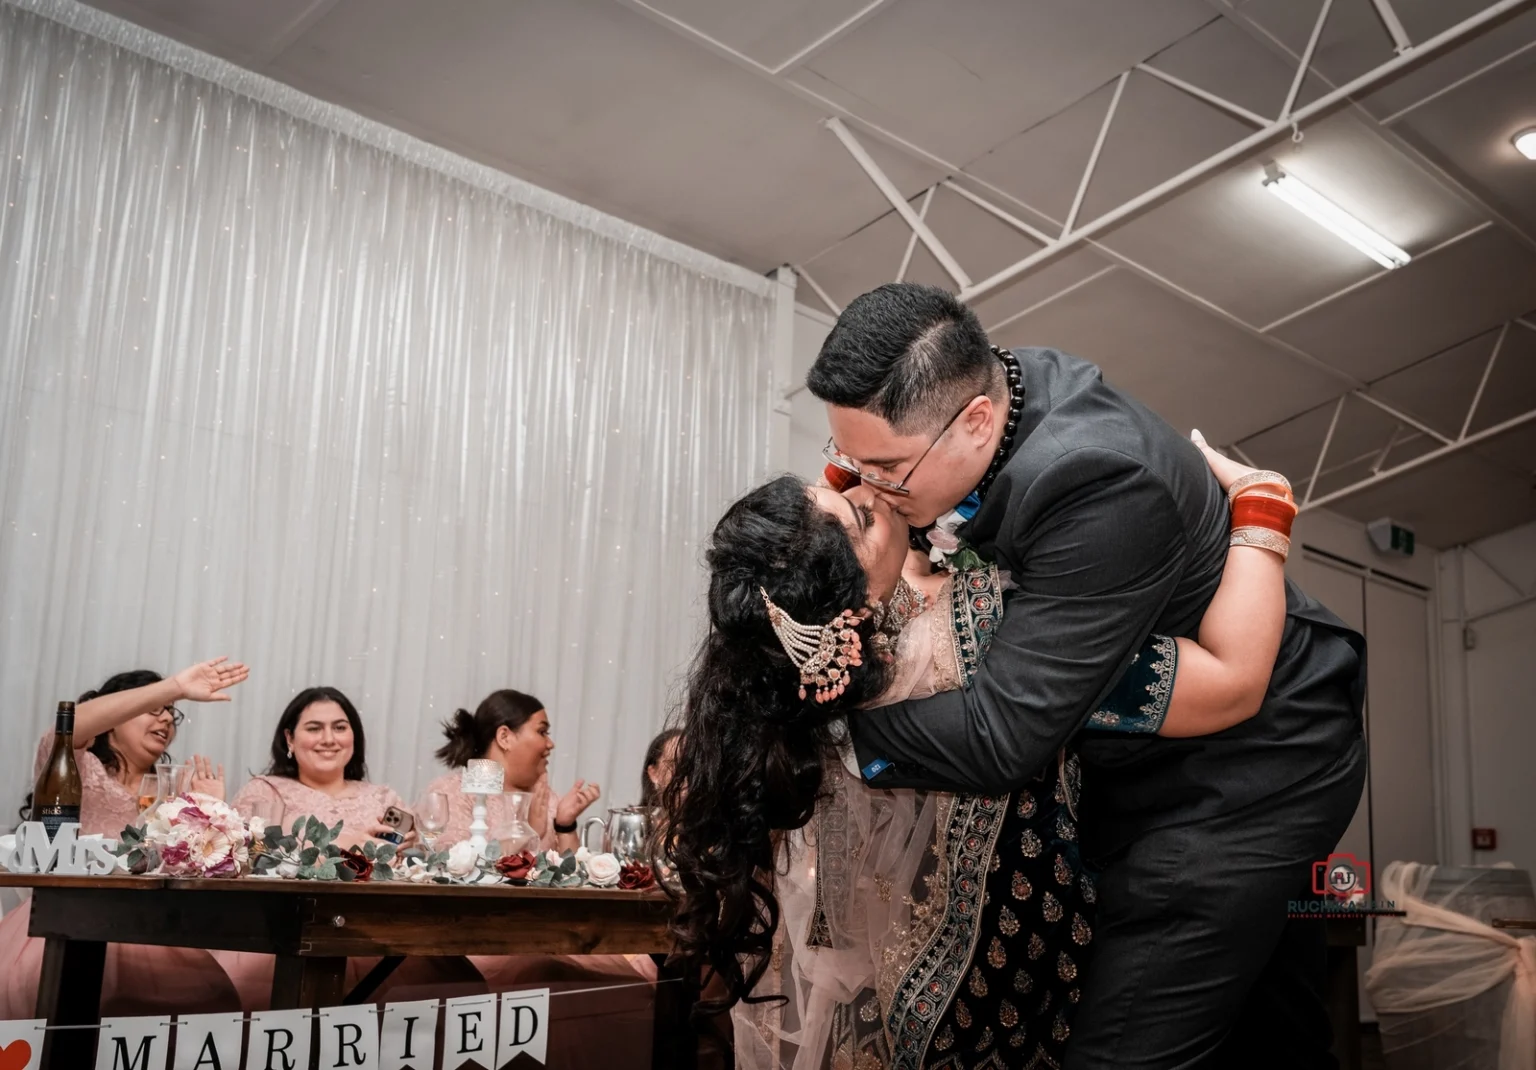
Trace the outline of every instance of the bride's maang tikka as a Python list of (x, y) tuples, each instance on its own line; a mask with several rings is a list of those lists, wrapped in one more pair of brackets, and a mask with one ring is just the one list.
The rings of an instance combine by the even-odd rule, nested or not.
[(844, 610), (826, 624), (818, 626), (800, 624), (773, 602), (765, 588), (759, 587), (771, 625), (783, 648), (800, 674), (799, 698), (805, 700), (808, 686), (815, 686), (815, 701), (824, 703), (841, 695), (847, 685), (850, 667), (862, 665), (862, 641), (856, 629), (861, 620), (868, 616), (868, 610)]

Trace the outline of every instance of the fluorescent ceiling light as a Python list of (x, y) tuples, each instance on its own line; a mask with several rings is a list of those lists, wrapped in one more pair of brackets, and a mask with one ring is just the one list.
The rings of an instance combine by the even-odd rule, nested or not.
[(1536, 126), (1522, 131), (1514, 136), (1512, 140), (1515, 147), (1521, 154), (1530, 159), (1536, 160)]
[(1411, 258), (1408, 253), (1309, 187), (1271, 163), (1267, 167), (1263, 187), (1293, 208), (1386, 268), (1393, 269), (1407, 264)]

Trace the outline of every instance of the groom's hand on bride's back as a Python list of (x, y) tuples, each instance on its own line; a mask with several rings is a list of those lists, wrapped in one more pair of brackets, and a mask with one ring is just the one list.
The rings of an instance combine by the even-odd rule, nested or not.
[(1182, 576), (1187, 539), (1179, 511), (1166, 485), (1143, 465), (1114, 450), (1086, 448), (1065, 453), (1039, 473), (1012, 513), (1013, 528), (999, 533), (996, 564), (1009, 571), (1017, 588), (1004, 597), (1005, 613), (982, 663), (966, 688), (857, 714), (849, 718), (856, 755), (867, 781), (878, 786), (990, 792), (1014, 790), (1044, 769), (1107, 693), (1146, 638)]

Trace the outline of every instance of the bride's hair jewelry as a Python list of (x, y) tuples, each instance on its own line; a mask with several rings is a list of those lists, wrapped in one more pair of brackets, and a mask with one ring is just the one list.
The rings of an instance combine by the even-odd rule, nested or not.
[(850, 668), (862, 665), (862, 641), (856, 629), (859, 623), (869, 615), (869, 610), (844, 610), (823, 626), (802, 625), (772, 601), (765, 588), (759, 587), (771, 625), (786, 653), (800, 674), (799, 698), (805, 700), (808, 686), (815, 686), (815, 700), (822, 704), (841, 695), (848, 681)]

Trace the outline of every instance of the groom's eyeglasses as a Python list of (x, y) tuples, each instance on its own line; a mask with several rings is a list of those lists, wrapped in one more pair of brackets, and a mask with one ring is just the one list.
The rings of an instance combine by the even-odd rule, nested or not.
[(975, 399), (974, 397), (965, 402), (944, 426), (899, 482), (868, 475), (860, 470), (854, 460), (839, 451), (830, 437), (824, 447), (823, 455), (834, 466), (857, 477), (863, 483), (878, 490), (900, 496), (911, 496), (906, 486), (914, 472)]

